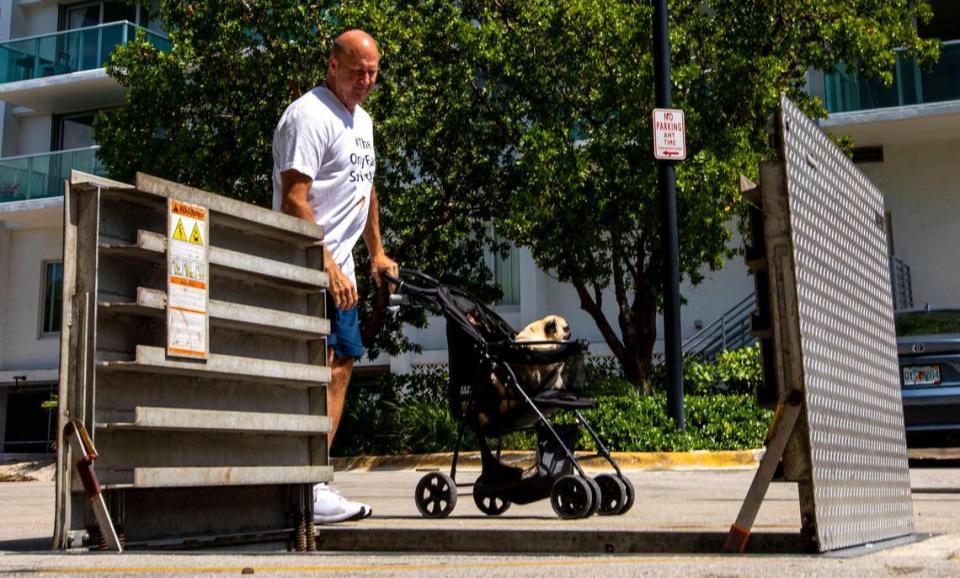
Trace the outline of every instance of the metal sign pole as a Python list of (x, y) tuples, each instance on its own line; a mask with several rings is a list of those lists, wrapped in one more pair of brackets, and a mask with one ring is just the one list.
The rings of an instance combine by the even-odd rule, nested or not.
[[(664, 337), (664, 356), (668, 413), (681, 431), (685, 429), (684, 405), (681, 356), (678, 236), (677, 207), (673, 160), (657, 160), (659, 193), (661, 201), (664, 306), (663, 311)], [(654, 21), (654, 51), (656, 98), (656, 108), (668, 109), (672, 107), (668, 28), (668, 13), (666, 0), (655, 0)]]

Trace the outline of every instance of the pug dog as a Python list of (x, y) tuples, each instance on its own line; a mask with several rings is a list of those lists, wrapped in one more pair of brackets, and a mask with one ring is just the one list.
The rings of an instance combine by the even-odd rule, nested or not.
[[(531, 323), (522, 329), (515, 337), (514, 342), (547, 341), (562, 341), (569, 340), (571, 336), (571, 332), (569, 324), (563, 317), (556, 315), (549, 315), (549, 316)], [(544, 344), (530, 346), (541, 350), (548, 349), (555, 349), (558, 345)]]
[[(563, 317), (556, 315), (551, 315), (526, 325), (515, 337), (514, 341), (518, 343), (528, 342), (563, 341), (569, 340), (571, 336), (571, 330), (569, 324)], [(512, 368), (520, 382), (537, 389), (563, 389), (562, 375), (563, 363), (553, 364), (513, 364)], [(490, 377), (501, 399), (499, 409), (501, 414), (505, 414), (518, 404), (518, 400), (508, 394), (505, 386), (495, 374), (491, 373)], [(556, 349), (559, 344), (541, 343), (529, 345), (530, 349), (543, 350)], [(541, 383), (546, 377), (553, 375), (548, 383)], [(485, 423), (487, 416), (482, 415), (480, 420)]]
[[(569, 324), (563, 317), (556, 315), (550, 315), (528, 325), (515, 336), (514, 342), (566, 341), (570, 339), (572, 334)], [(514, 370), (520, 380), (533, 385), (542, 386), (542, 388), (563, 389), (562, 373), (563, 363), (535, 365), (516, 365)], [(552, 350), (558, 348), (559, 344), (540, 343), (528, 346), (532, 349), (543, 350)], [(543, 379), (553, 375), (549, 383), (543, 383)]]

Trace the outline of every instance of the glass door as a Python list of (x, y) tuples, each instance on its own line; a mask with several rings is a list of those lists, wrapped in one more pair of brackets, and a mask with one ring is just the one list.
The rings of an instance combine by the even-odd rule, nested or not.
[[(101, 67), (107, 62), (109, 55), (117, 45), (123, 41), (124, 33), (123, 26), (96, 28), (61, 35), (62, 39), (58, 48), (58, 63), (71, 67), (70, 70), (86, 70)], [(62, 18), (62, 30), (83, 29), (126, 20), (134, 23), (138, 23), (139, 5), (114, 1), (100, 1), (77, 4), (65, 7)]]
[(57, 125), (59, 142), (55, 143), (57, 150), (66, 150), (89, 147), (95, 144), (93, 133), (93, 126), (95, 113), (84, 113), (76, 115), (60, 116)]

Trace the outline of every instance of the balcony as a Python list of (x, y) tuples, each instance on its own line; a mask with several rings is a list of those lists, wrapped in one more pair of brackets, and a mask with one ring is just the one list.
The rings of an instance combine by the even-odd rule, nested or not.
[(914, 145), (941, 140), (955, 140), (960, 134), (960, 39), (943, 43), (939, 61), (931, 69), (924, 69), (898, 51), (892, 86), (884, 87), (877, 79), (865, 78), (856, 73), (845, 71), (841, 65), (837, 71), (823, 75), (823, 86), (811, 85), (813, 93), (823, 97), (831, 116), (821, 121), (821, 127), (832, 133), (850, 136), (858, 146)]
[(122, 104), (124, 89), (105, 73), (104, 67), (115, 48), (133, 40), (142, 32), (150, 43), (162, 50), (170, 50), (170, 42), (161, 35), (126, 21), (121, 21), (102, 25), (13, 40), (0, 44), (0, 100), (42, 112), (59, 113), (99, 108)]
[(943, 43), (939, 61), (929, 70), (922, 68), (912, 59), (904, 57), (898, 50), (893, 85), (886, 87), (877, 79), (863, 77), (855, 72), (847, 72), (841, 64), (835, 72), (824, 74), (826, 104), (830, 113), (842, 113), (875, 109), (916, 105), (960, 100), (960, 39)]
[(64, 191), (64, 181), (69, 178), (71, 169), (99, 175), (106, 174), (96, 155), (99, 146), (30, 155), (0, 158), (0, 206), (7, 203), (63, 196)]

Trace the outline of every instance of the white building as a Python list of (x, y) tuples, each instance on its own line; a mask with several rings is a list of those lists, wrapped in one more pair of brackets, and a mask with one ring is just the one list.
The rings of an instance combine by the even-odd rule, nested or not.
[[(97, 164), (91, 127), (96, 110), (122, 105), (123, 90), (105, 74), (103, 63), (113, 47), (132, 38), (141, 24), (153, 42), (164, 43), (156, 23), (143, 21), (140, 9), (106, 1), (0, 0), (0, 375), (0, 457), (48, 452), (54, 424), (40, 404), (54, 393), (58, 376), (63, 180), (71, 168), (95, 173), (103, 171)], [(864, 169), (887, 195), (894, 251), (912, 270), (914, 302), (938, 305), (956, 303), (960, 276), (948, 256), (960, 242), (960, 218), (952, 205), (960, 190), (950, 170), (960, 153), (960, 13), (949, 0), (937, 0), (933, 5), (940, 15), (929, 31), (947, 41), (941, 63), (933, 72), (919, 72), (902, 62), (895, 89), (879, 91), (853, 77), (815, 77), (814, 90), (824, 93), (835, 115), (823, 125), (831, 131), (853, 134), (863, 148)], [(568, 317), (577, 337), (591, 340), (594, 354), (608, 352), (591, 318), (581, 310), (575, 292), (536, 269), (527, 250), (518, 250), (505, 261), (492, 262), (506, 295), (498, 310), (516, 328), (552, 312)], [(697, 288), (682, 287), (687, 303), (682, 312), (682, 334), (686, 339), (752, 294), (753, 284), (739, 258)], [(366, 366), (405, 372), (415, 365), (447, 361), (443, 323), (434, 323), (426, 330), (412, 333), (425, 352), (366, 362)], [(606, 301), (609, 319), (616, 320), (612, 295)]]
[(60, 284), (62, 273), (62, 225), (63, 179), (72, 168), (99, 174), (91, 126), (97, 111), (123, 104), (123, 90), (106, 74), (103, 64), (115, 46), (134, 38), (141, 24), (153, 42), (164, 43), (156, 25), (146, 22), (139, 7), (105, 1), (59, 2), (52, 0), (0, 0), (0, 455), (48, 453), (55, 419), (39, 405), (55, 392), (59, 364)]

